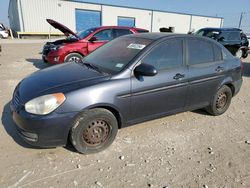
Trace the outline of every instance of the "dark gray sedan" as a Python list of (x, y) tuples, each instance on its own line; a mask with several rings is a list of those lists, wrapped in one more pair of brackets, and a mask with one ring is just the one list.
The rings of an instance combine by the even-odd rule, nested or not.
[(21, 137), (27, 142), (35, 146), (50, 147), (65, 145), (69, 139), (79, 153), (92, 153), (100, 151), (106, 148), (113, 142), (119, 128), (152, 119), (181, 112), (204, 108), (212, 115), (221, 115), (228, 109), (232, 97), (238, 93), (242, 84), (242, 68), (240, 60), (234, 57), (220, 44), (210, 39), (187, 35), (151, 33), (130, 35), (118, 38), (101, 47), (85, 58), (83, 62), (78, 64), (70, 63), (56, 66), (39, 71), (22, 80), (15, 89), (11, 105), (14, 119)]

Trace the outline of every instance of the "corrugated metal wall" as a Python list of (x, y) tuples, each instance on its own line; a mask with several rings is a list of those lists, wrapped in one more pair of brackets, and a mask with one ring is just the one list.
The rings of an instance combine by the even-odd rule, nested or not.
[(8, 9), (9, 19), (10, 27), (15, 31), (19, 31), (21, 30), (20, 25), (19, 19), (18, 10), (17, 0), (11, 0), (9, 4), (9, 11)]
[(55, 32), (59, 32), (52, 27), (46, 22), (47, 17), (48, 18), (55, 19), (55, 20), (64, 24), (73, 30), (76, 30), (75, 12), (76, 9), (93, 10), (101, 11), (101, 6), (97, 5), (90, 4), (84, 3), (74, 3), (65, 1), (55, 0), (20, 0), (23, 17), (24, 24), (23, 25), (23, 31), (30, 32), (48, 32), (50, 31)]
[[(138, 27), (147, 29), (150, 31), (157, 32), (162, 27), (174, 27), (176, 33), (186, 33), (192, 29), (197, 30), (203, 27), (220, 27), (223, 22), (221, 18), (208, 17), (204, 16), (198, 16), (185, 14), (156, 11), (139, 9), (133, 8), (121, 7), (97, 4), (85, 3), (71, 1), (57, 0), (17, 0), (19, 7), (19, 11), (18, 12), (20, 20), (20, 27), (16, 27), (19, 24), (17, 23), (12, 24), (16, 26), (12, 28), (20, 28), (21, 31), (32, 32), (59, 32), (51, 27), (46, 21), (47, 17), (48, 18), (54, 19), (64, 24), (73, 30), (76, 30), (76, 10), (88, 10), (101, 11), (101, 21), (102, 25), (118, 25), (118, 17), (130, 17), (135, 18), (135, 26)], [(11, 7), (9, 10), (15, 12)], [(15, 2), (16, 0), (10, 0)]]

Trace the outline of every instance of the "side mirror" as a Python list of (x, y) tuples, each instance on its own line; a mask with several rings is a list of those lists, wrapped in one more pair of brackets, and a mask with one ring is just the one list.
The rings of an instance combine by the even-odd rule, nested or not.
[(92, 42), (97, 41), (97, 37), (94, 36), (90, 38), (89, 41)]
[(149, 76), (154, 76), (158, 73), (155, 67), (151, 65), (147, 64), (141, 64), (135, 68), (134, 72), (136, 75)]

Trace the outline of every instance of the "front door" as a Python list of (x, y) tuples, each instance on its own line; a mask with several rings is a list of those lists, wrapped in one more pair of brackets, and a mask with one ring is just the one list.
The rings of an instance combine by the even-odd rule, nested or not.
[(154, 66), (158, 70), (158, 74), (152, 77), (142, 76), (132, 76), (131, 81), (132, 86), (131, 91), (131, 111), (132, 117), (131, 122), (136, 121), (144, 119), (148, 119), (165, 114), (180, 111), (184, 108), (186, 100), (187, 90), (188, 86), (187, 79), (188, 71), (184, 63), (183, 58), (183, 42), (181, 38), (167, 40), (155, 46), (141, 61), (141, 63), (149, 64)]

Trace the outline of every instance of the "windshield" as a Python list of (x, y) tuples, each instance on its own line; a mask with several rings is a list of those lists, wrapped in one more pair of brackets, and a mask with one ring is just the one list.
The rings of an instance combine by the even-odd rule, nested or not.
[(103, 72), (105, 72), (111, 74), (115, 74), (123, 70), (137, 54), (138, 54), (148, 45), (152, 42), (152, 40), (140, 38), (132, 37), (120, 37), (102, 46), (86, 57), (84, 58), (83, 63), (88, 63), (92, 64), (97, 67)]
[(92, 28), (82, 31), (81, 31), (76, 34), (78, 35), (80, 39), (84, 39), (85, 38), (89, 35), (97, 30), (97, 28)]

